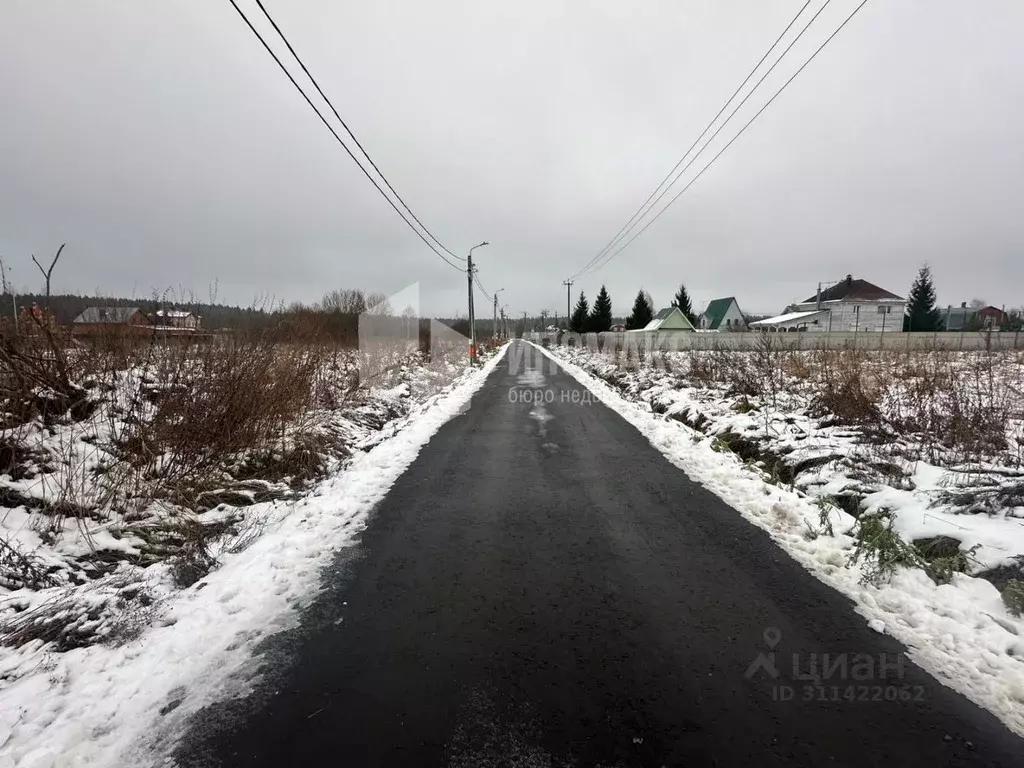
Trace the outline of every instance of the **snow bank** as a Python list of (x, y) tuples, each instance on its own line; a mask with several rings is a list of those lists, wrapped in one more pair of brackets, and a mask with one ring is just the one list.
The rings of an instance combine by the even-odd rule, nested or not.
[(713, 438), (625, 399), (613, 388), (562, 357), (535, 345), (642, 433), (667, 459), (732, 506), (746, 519), (765, 530), (792, 557), (822, 581), (852, 598), (857, 610), (874, 629), (890, 634), (908, 647), (908, 656), (941, 681), (997, 715), (1009, 728), (1024, 736), (1024, 621), (1008, 613), (996, 588), (986, 581), (955, 573), (950, 584), (938, 586), (920, 569), (900, 569), (889, 583), (879, 587), (861, 583), (863, 572), (858, 565), (848, 565), (853, 539), (847, 534), (855, 519), (836, 509), (832, 514), (835, 536), (811, 535), (819, 526), (819, 509), (807, 495), (766, 482), (760, 474), (748, 471), (736, 458), (713, 449)]
[(260, 639), (294, 625), (298, 610), (311, 601), (317, 591), (320, 572), (338, 548), (349, 545), (366, 523), (368, 514), (441, 426), (464, 409), (502, 357), (504, 349), (481, 368), (468, 372), (446, 390), (421, 404), (388, 431), (389, 437), (353, 459), (346, 469), (297, 502), (270, 502), (250, 508), (250, 515), (262, 516), (264, 530), (249, 547), (238, 554), (222, 553), (222, 566), (188, 590), (171, 592), (163, 565), (147, 569), (147, 587), (161, 598), (157, 625), (147, 628), (138, 640), (119, 647), (94, 646), (56, 654), (34, 643), (19, 648), (0, 665), (0, 680), (15, 680), (0, 692), (0, 768), (108, 767), (147, 763), (170, 748), (190, 715), (214, 701), (244, 690), (254, 674), (251, 652)]

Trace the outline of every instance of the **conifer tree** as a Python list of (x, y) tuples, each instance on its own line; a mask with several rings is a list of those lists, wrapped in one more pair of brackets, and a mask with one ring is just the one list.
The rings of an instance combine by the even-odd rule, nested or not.
[(643, 329), (653, 318), (654, 312), (649, 297), (642, 288), (638, 293), (635, 300), (632, 311), (626, 322), (627, 330)]
[(932, 275), (927, 264), (922, 266), (912, 285), (908, 299), (907, 312), (904, 321), (904, 329), (910, 331), (934, 332), (940, 329), (941, 315), (936, 306), (936, 295)]
[(672, 302), (672, 306), (679, 308), (695, 328), (697, 324), (697, 319), (692, 309), (692, 303), (684, 284), (681, 284)]
[(605, 332), (610, 330), (612, 323), (612, 305), (610, 296), (603, 284), (599, 293), (592, 307), (588, 320), (588, 324), (587, 328), (588, 332), (597, 333)]
[(581, 291), (579, 299), (570, 318), (569, 329), (574, 333), (581, 334), (586, 332), (589, 315), (589, 305), (584, 293)]

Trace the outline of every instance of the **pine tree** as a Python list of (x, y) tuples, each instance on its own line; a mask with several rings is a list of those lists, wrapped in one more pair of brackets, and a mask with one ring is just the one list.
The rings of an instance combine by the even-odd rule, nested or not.
[(692, 304), (689, 296), (684, 284), (681, 284), (672, 302), (672, 306), (679, 308), (695, 328), (697, 324), (697, 319), (692, 309)]
[(612, 305), (610, 296), (603, 284), (599, 293), (592, 307), (588, 320), (587, 331), (593, 333), (599, 333), (609, 331), (612, 324)]
[(628, 330), (642, 329), (653, 319), (654, 311), (648, 295), (641, 289), (637, 294), (631, 314), (627, 320), (626, 326)]
[(920, 270), (912, 285), (908, 299), (907, 312), (904, 321), (904, 330), (913, 331), (931, 332), (939, 330), (942, 315), (936, 306), (936, 297), (932, 275), (928, 265), (923, 265)]
[(589, 313), (589, 305), (584, 293), (581, 291), (579, 299), (570, 318), (569, 326), (571, 331), (578, 334), (586, 333)]

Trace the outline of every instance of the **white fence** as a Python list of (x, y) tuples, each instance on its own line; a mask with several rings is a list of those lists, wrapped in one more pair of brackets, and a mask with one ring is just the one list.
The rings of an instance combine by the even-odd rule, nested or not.
[[(1024, 332), (1010, 332), (964, 331), (927, 333), (917, 332), (854, 333), (848, 332), (803, 332), (767, 334), (776, 348), (799, 350), (827, 349), (904, 350), (1024, 350)], [(763, 344), (765, 334), (755, 332), (739, 333), (706, 333), (679, 331), (664, 332), (607, 332), (599, 334), (547, 333), (532, 332), (525, 335), (528, 340), (541, 344), (546, 339), (549, 344), (570, 344), (594, 349), (637, 348), (666, 351), (686, 350), (755, 349), (759, 342)]]

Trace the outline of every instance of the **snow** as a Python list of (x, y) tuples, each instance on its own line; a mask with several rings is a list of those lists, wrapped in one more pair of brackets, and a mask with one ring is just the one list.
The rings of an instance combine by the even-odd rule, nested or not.
[[(840, 509), (831, 510), (835, 535), (807, 535), (818, 528), (819, 509), (806, 493), (767, 482), (761, 473), (748, 470), (737, 458), (713, 449), (714, 439), (669, 417), (627, 400), (612, 387), (565, 358), (570, 352), (559, 348), (558, 355), (536, 344), (537, 348), (594, 393), (595, 397), (633, 425), (672, 463), (727, 502), (747, 520), (767, 531), (778, 545), (817, 578), (851, 598), (871, 629), (891, 635), (906, 645), (911, 659), (941, 681), (997, 715), (1009, 728), (1024, 736), (1024, 620), (1009, 614), (995, 586), (984, 580), (956, 573), (949, 584), (938, 585), (920, 568), (900, 568), (889, 582), (878, 586), (863, 582), (861, 565), (848, 563), (854, 539), (848, 534), (855, 520)], [(956, 524), (970, 527), (971, 539), (992, 550), (990, 558), (1024, 550), (1019, 532), (980, 515), (959, 516)], [(953, 522), (934, 510), (923, 511), (917, 499), (916, 513), (908, 510), (911, 501), (893, 489), (890, 495), (868, 497), (874, 506), (906, 504), (897, 519), (908, 533), (934, 535)], [(920, 470), (923, 485), (943, 486), (943, 472), (927, 466)], [(591, 352), (574, 350), (577, 359), (590, 359)], [(924, 522), (924, 515), (935, 515), (938, 521)]]
[[(338, 548), (350, 545), (373, 509), (443, 423), (465, 411), (472, 397), (503, 356), (504, 349), (481, 368), (468, 372), (443, 392), (418, 405), (387, 438), (355, 457), (344, 471), (320, 484), (312, 494), (296, 501), (274, 501), (248, 507), (249, 516), (262, 521), (263, 530), (246, 549), (217, 553), (223, 565), (186, 591), (172, 591), (162, 565), (147, 568), (145, 587), (157, 596), (156, 624), (145, 629), (140, 638), (116, 647), (97, 645), (56, 654), (36, 640), (0, 657), (0, 682), (10, 680), (0, 692), (0, 765), (4, 768), (108, 767), (152, 763), (154, 755), (165, 754), (184, 728), (188, 717), (214, 701), (245, 691), (257, 674), (251, 652), (262, 638), (294, 625), (298, 610), (309, 603), (317, 592), (320, 572)], [(391, 390), (392, 397), (403, 397), (402, 391)]]

